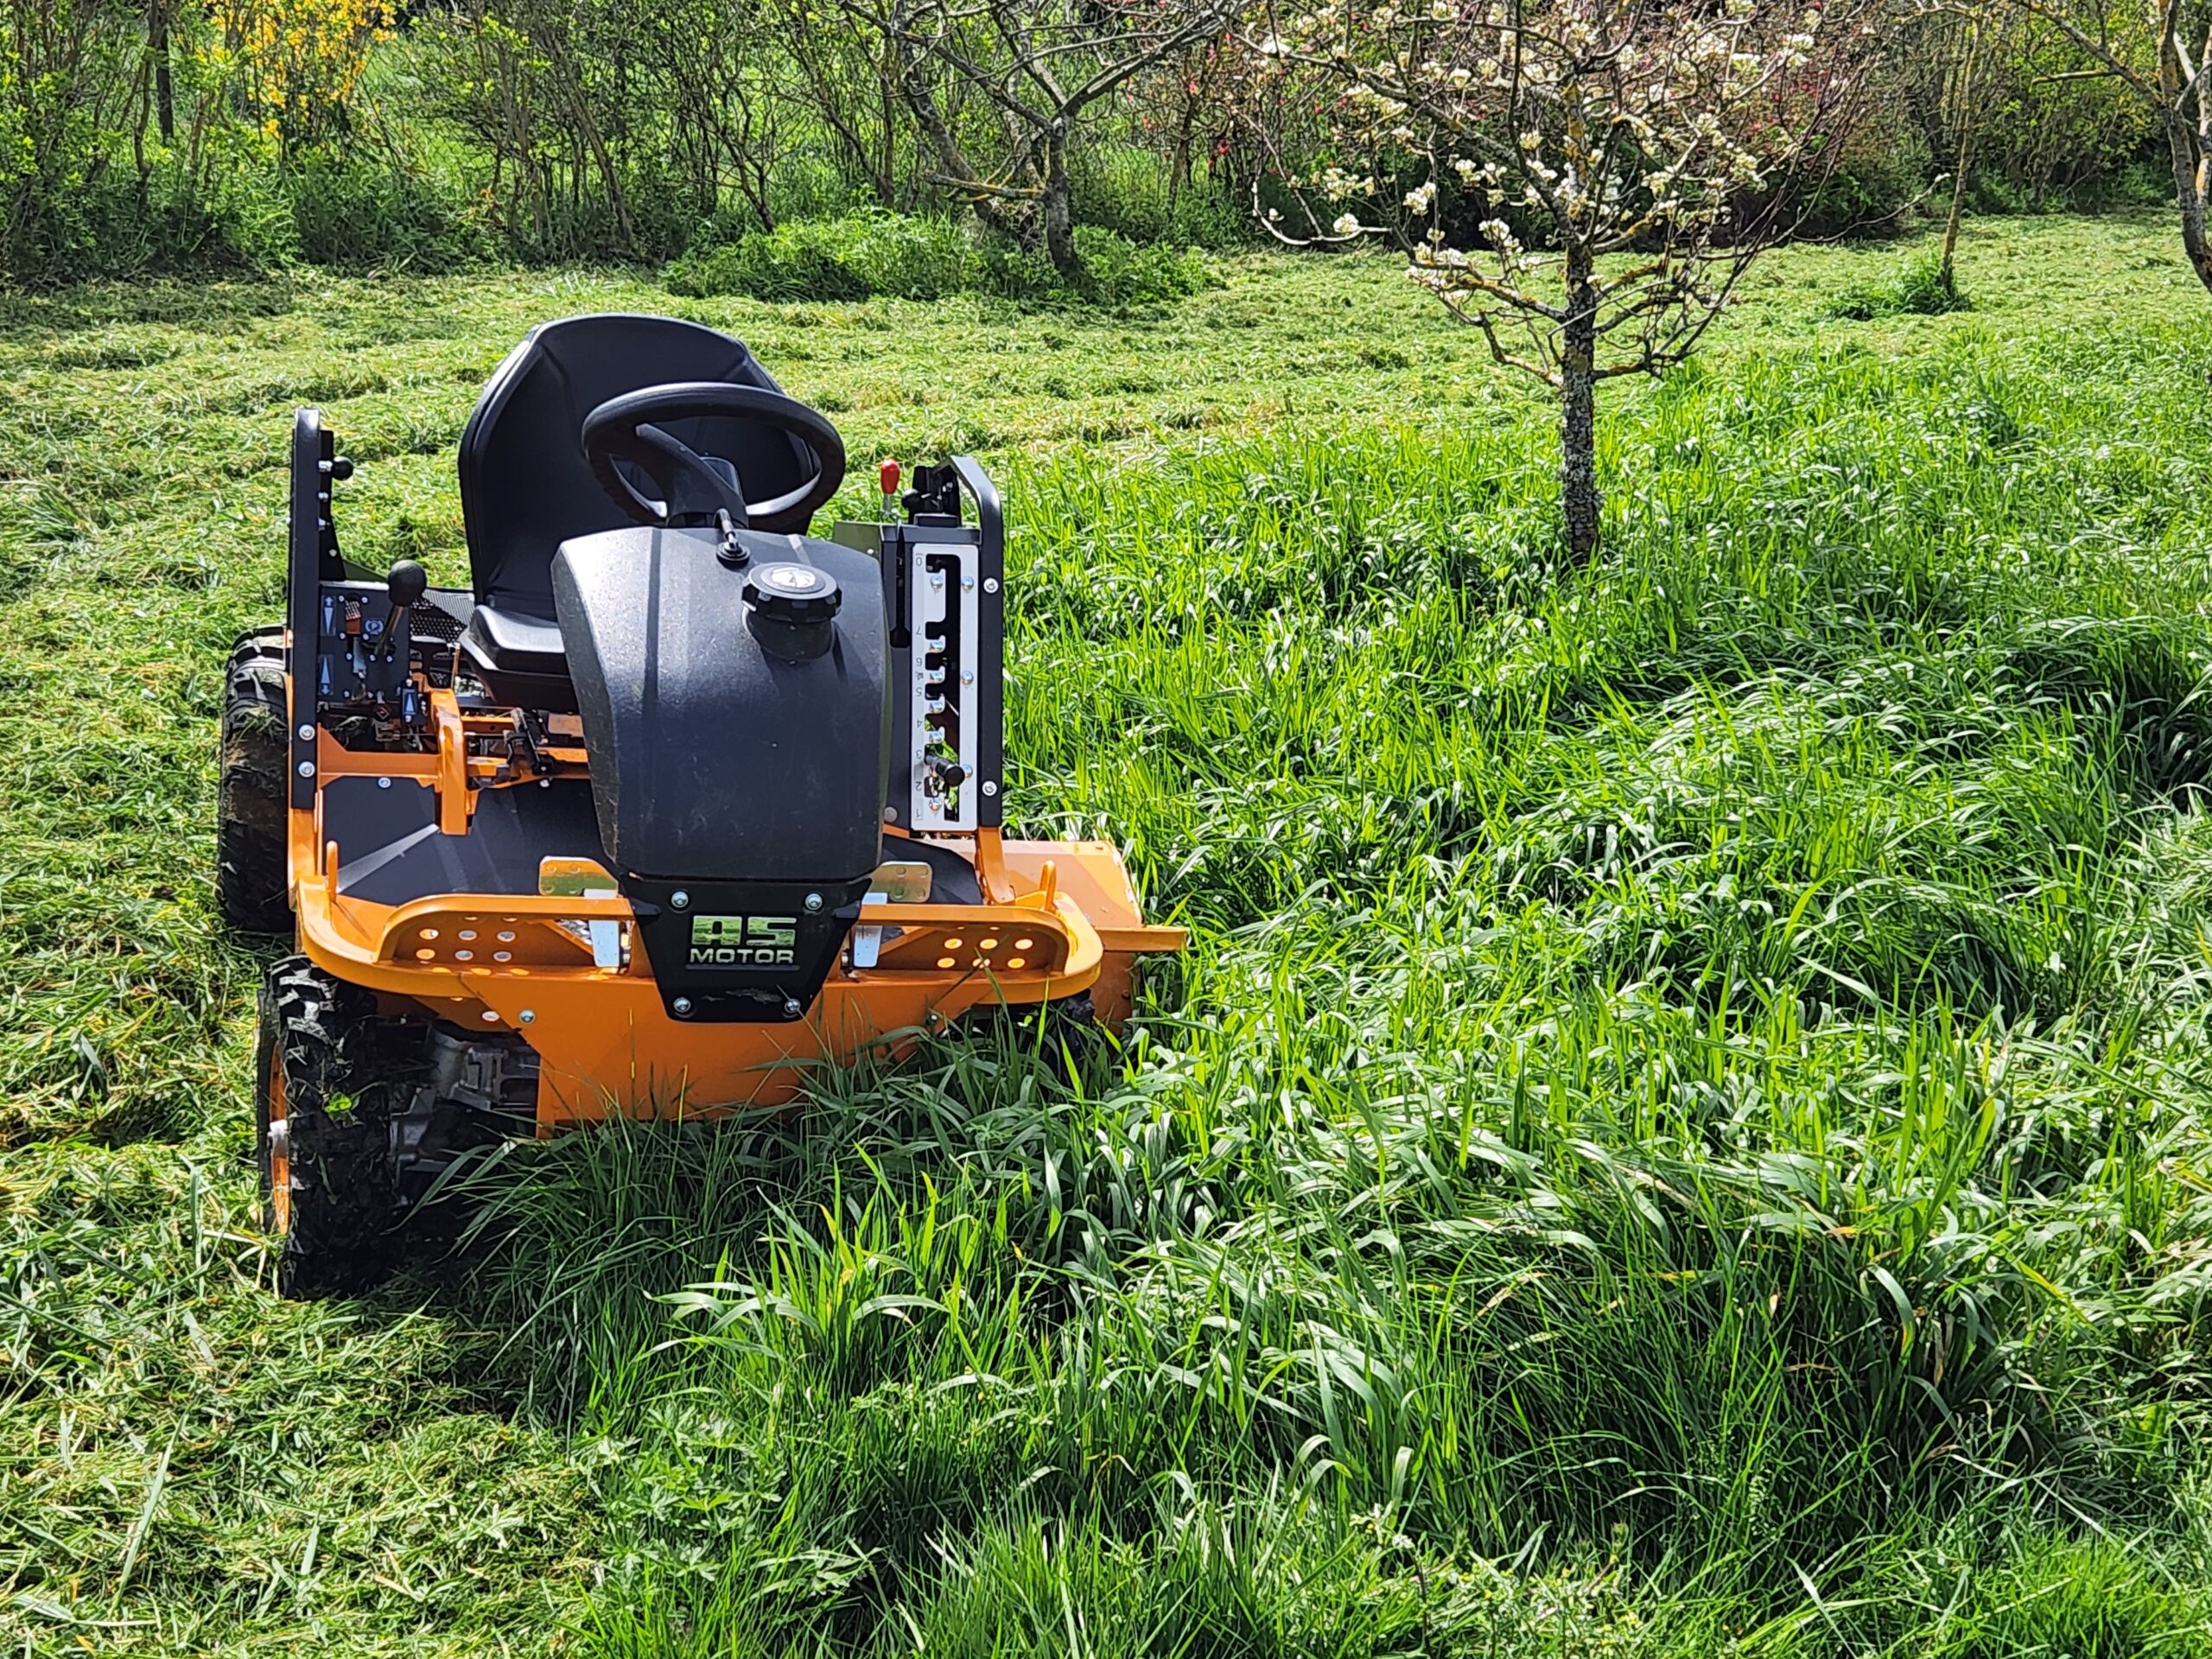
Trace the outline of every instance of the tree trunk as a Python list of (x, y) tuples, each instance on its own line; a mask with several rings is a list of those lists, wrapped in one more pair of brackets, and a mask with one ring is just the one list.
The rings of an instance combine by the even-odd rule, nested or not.
[(1978, 128), (1979, 112), (1974, 84), (1980, 42), (1980, 20), (1978, 16), (1972, 21), (1958, 88), (1960, 125), (1955, 155), (1954, 183), (1939, 264), (1939, 284), (1946, 296), (1955, 293), (1955, 257), (1974, 137)]
[(1066, 169), (1064, 135), (1055, 132), (1044, 146), (1044, 181), (1041, 207), (1042, 230), (1046, 251), (1055, 269), (1074, 290), (1087, 298), (1095, 297), (1095, 284), (1075, 245), (1072, 234), (1071, 186)]
[(1594, 424), (1596, 379), (1594, 367), (1599, 294), (1592, 284), (1592, 260), (1586, 242), (1569, 241), (1566, 258), (1567, 312), (1563, 326), (1560, 358), (1561, 438), (1561, 510), (1569, 553), (1577, 564), (1587, 563), (1598, 546), (1601, 499), (1596, 479)]
[(149, 48), (154, 67), (154, 99), (158, 129), (163, 146), (174, 147), (175, 137), (175, 105), (169, 48), (168, 0), (149, 0), (148, 23)]
[[(2184, 94), (2191, 81), (2181, 32), (2183, 12), (2181, 0), (2165, 0), (2162, 13), (2158, 67), (2185, 254), (2202, 284), (2212, 291), (2212, 240), (2208, 240), (2207, 194), (2212, 188), (2212, 154), (2208, 154), (2208, 141), (2212, 141), (2212, 90), (2200, 79), (2192, 91), (2196, 109), (2192, 112)], [(2212, 53), (2212, 32), (2209, 32), (2204, 49)]]

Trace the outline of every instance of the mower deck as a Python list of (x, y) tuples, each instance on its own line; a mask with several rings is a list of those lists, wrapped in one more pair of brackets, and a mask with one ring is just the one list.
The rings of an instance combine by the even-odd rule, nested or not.
[(430, 872), (473, 864), (491, 869), (518, 838), (513, 822), (541, 802), (549, 830), (569, 831), (550, 859), (593, 861), (574, 812), (555, 804), (574, 785), (486, 790), (471, 832), (452, 838), (439, 830), (437, 782), (378, 768), (357, 771), (382, 804), (404, 790), (426, 823), (388, 842), (349, 845), (342, 784), (353, 757), (324, 736), (324, 787), (312, 809), (291, 813), (290, 855), (302, 952), (334, 975), (391, 999), (402, 999), (472, 1033), (520, 1037), (539, 1058), (537, 1123), (541, 1133), (607, 1116), (702, 1116), (788, 1103), (810, 1066), (902, 1053), (919, 1037), (981, 1006), (1032, 1005), (1089, 994), (1096, 1019), (1116, 1028), (1128, 1015), (1136, 957), (1181, 947), (1184, 931), (1145, 924), (1118, 852), (1110, 843), (1001, 840), (995, 831), (931, 844), (973, 865), (988, 895), (973, 903), (868, 903), (861, 936), (800, 1023), (690, 1025), (671, 1016), (636, 937), (633, 906), (618, 893), (552, 894), (486, 881), (482, 890), (394, 894), (391, 880), (411, 860)]

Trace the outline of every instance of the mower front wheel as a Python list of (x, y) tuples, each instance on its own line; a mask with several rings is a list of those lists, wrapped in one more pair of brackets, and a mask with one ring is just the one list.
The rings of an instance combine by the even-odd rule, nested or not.
[(327, 975), (303, 956), (282, 959), (270, 969), (261, 995), (257, 1062), (257, 1149), (266, 1226), (281, 1242), (276, 1287), (286, 1297), (302, 1298), (365, 1289), (387, 1274), (397, 1256), (401, 1207), (391, 1133), (391, 1084), (377, 1076), (383, 1035), (371, 995)]

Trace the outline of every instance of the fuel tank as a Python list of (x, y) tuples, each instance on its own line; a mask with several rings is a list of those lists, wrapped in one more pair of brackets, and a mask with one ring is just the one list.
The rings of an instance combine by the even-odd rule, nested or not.
[(551, 568), (556, 610), (584, 729), (595, 813), (613, 874), (639, 911), (640, 938), (672, 1014), (690, 1020), (798, 1019), (820, 989), (880, 861), (890, 734), (881, 577), (871, 556), (823, 541), (763, 532), (640, 528), (600, 532), (564, 542)]

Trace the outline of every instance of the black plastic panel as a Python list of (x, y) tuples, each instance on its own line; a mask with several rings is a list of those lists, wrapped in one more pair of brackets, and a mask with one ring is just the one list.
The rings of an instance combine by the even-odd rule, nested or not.
[(748, 532), (741, 536), (754, 563), (806, 562), (836, 577), (842, 595), (829, 651), (797, 662), (768, 652), (747, 626), (744, 572), (722, 563), (713, 532), (641, 529), (610, 531), (567, 542), (555, 561), (556, 605), (585, 730), (601, 829), (617, 875), (672, 880), (795, 882), (831, 886), (868, 878), (879, 862), (887, 752), (884, 623), (877, 567), (866, 555), (823, 541)]
[(869, 883), (865, 878), (839, 884), (740, 881), (674, 882), (630, 878), (623, 885), (639, 915), (637, 937), (671, 1016), (693, 1023), (784, 1023), (803, 1018), (838, 958)]
[(556, 780), (481, 791), (468, 834), (447, 836), (437, 830), (435, 791), (410, 779), (345, 777), (331, 779), (323, 795), (324, 836), (339, 842), (339, 892), (345, 896), (389, 906), (455, 893), (536, 893), (541, 859), (550, 856), (605, 861), (588, 786), (581, 781)]

